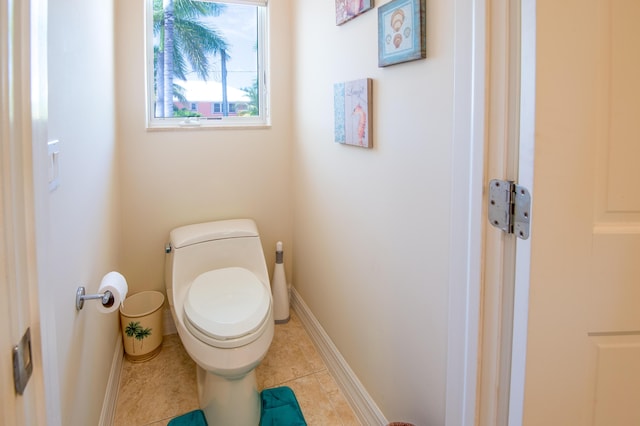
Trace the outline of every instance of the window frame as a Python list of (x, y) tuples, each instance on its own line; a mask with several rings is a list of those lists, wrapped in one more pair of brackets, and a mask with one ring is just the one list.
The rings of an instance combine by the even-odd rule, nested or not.
[(258, 50), (257, 55), (259, 103), (258, 116), (232, 116), (215, 118), (195, 117), (178, 117), (162, 118), (154, 117), (155, 92), (154, 87), (154, 55), (153, 14), (153, 0), (145, 0), (145, 90), (146, 130), (171, 130), (187, 128), (218, 129), (233, 129), (271, 127), (270, 110), (269, 76), (270, 72), (269, 59), (269, 10), (267, 0), (199, 0), (217, 3), (246, 5), (257, 6), (257, 24)]

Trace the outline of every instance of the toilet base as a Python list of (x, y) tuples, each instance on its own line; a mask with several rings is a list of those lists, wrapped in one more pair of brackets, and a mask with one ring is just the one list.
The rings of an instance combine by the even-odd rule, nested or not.
[(197, 381), (199, 404), (209, 425), (242, 426), (255, 426), (259, 424), (260, 420), (261, 406), (260, 395), (258, 391), (255, 370), (251, 371), (241, 378), (237, 379), (227, 379), (213, 374), (197, 366)]

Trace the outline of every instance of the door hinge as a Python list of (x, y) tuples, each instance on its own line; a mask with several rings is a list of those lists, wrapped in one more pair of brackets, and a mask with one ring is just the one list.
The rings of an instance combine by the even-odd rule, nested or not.
[(527, 240), (529, 236), (531, 197), (529, 191), (524, 187), (516, 184), (512, 181), (507, 181), (494, 179), (489, 182), (489, 190), (488, 217), (492, 225), (510, 234), (514, 234), (519, 238)]
[(13, 361), (14, 383), (16, 393), (22, 395), (31, 376), (33, 371), (33, 362), (31, 344), (30, 328), (28, 328), (18, 344), (13, 349)]

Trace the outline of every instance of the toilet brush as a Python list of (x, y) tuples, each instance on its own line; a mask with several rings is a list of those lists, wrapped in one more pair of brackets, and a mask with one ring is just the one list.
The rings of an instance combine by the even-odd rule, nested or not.
[(276, 261), (274, 269), (272, 284), (274, 315), (275, 323), (278, 324), (286, 323), (290, 320), (289, 305), (289, 297), (285, 274), (283, 259), (283, 247), (282, 242), (278, 241), (276, 245)]

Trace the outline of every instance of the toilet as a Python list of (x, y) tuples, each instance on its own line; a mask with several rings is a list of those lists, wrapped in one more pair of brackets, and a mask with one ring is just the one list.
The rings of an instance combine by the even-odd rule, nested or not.
[(273, 339), (274, 323), (269, 277), (259, 234), (255, 222), (250, 219), (232, 219), (183, 226), (170, 231), (170, 242), (166, 249), (165, 280), (168, 302), (180, 338), (187, 352), (197, 365), (197, 383), (199, 403), (209, 425), (242, 426), (254, 426), (259, 424), (261, 403), (256, 381), (255, 370), (265, 356)]

